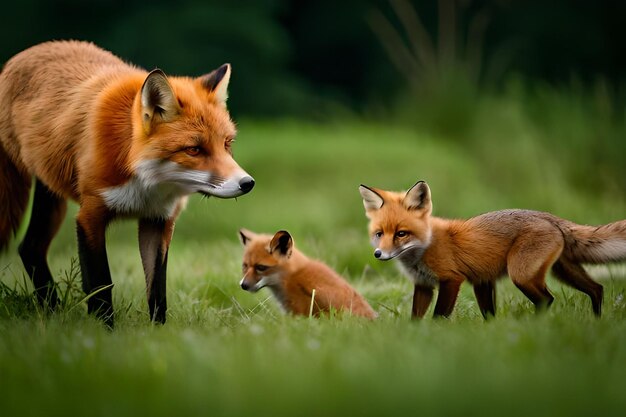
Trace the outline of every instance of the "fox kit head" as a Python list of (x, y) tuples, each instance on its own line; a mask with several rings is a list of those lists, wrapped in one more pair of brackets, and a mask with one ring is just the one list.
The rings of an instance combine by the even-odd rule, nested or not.
[(375, 249), (374, 256), (380, 260), (389, 260), (397, 257), (413, 249), (425, 249), (430, 244), (431, 236), (430, 216), (432, 211), (432, 204), (429, 186), (425, 182), (419, 181), (405, 193), (385, 191), (360, 185), (359, 189), (369, 222), (369, 231), (372, 245)]
[(288, 232), (283, 230), (279, 231), (274, 235), (256, 234), (242, 228), (239, 232), (240, 240), (245, 249), (244, 253), (242, 266), (243, 274), (240, 284), (243, 289), (251, 292), (255, 292), (266, 286), (279, 286), (287, 264), (292, 254), (293, 248), (293, 240), (291, 236)]
[(197, 192), (223, 198), (237, 197), (251, 191), (255, 181), (233, 160), (231, 147), (237, 132), (226, 108), (227, 90), (231, 72), (230, 64), (225, 64), (213, 72), (198, 78), (168, 77), (159, 69), (150, 72), (144, 81), (134, 106), (134, 138), (131, 156), (134, 172), (146, 187), (157, 185), (166, 186), (169, 192), (184, 195)]

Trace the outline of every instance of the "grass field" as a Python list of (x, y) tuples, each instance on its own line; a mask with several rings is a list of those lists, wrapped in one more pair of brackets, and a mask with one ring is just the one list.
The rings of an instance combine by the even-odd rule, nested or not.
[[(446, 320), (409, 321), (411, 286), (392, 264), (375, 261), (369, 246), (362, 204), (357, 188), (360, 183), (390, 189), (405, 189), (422, 178), (432, 187), (435, 215), (450, 217), (465, 217), (492, 210), (515, 207), (546, 210), (579, 223), (600, 224), (626, 217), (626, 196), (611, 184), (592, 188), (567, 180), (568, 163), (534, 135), (511, 124), (507, 140), (493, 141), (491, 147), (469, 149), (461, 144), (398, 127), (355, 120), (344, 123), (315, 124), (292, 121), (257, 122), (243, 120), (234, 151), (239, 162), (257, 179), (257, 186), (250, 195), (234, 200), (192, 198), (178, 223), (170, 253), (168, 272), (168, 324), (159, 327), (149, 324), (134, 222), (115, 223), (108, 233), (108, 250), (114, 285), (117, 328), (111, 332), (85, 313), (77, 268), (72, 209), (48, 257), (65, 302), (59, 312), (46, 316), (34, 306), (29, 285), (14, 248), (0, 258), (0, 416), (138, 416), (219, 415), (368, 416), (395, 415), (622, 416), (625, 410), (626, 328), (626, 274), (622, 265), (592, 269), (605, 288), (604, 316), (595, 320), (587, 297), (549, 278), (548, 284), (557, 299), (549, 312), (535, 317), (531, 303), (504, 278), (498, 286), (498, 318), (484, 324), (469, 287), (464, 285), (453, 316)], [(288, 229), (303, 252), (328, 262), (359, 289), (381, 315), (373, 324), (349, 317), (320, 319), (296, 318), (281, 314), (267, 290), (252, 295), (239, 289), (241, 252), (236, 233), (239, 227), (266, 232)]]

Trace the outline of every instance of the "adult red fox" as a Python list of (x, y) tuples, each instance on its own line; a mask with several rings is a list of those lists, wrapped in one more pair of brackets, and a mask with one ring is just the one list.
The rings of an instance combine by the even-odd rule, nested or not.
[(448, 316), (452, 313), (461, 283), (467, 279), (473, 286), (479, 307), (484, 317), (495, 314), (495, 280), (508, 273), (514, 283), (538, 308), (551, 305), (553, 298), (545, 284), (546, 271), (550, 268), (558, 279), (591, 297), (593, 312), (600, 317), (603, 295), (603, 287), (591, 279), (580, 263), (595, 264), (626, 260), (626, 219), (598, 227), (579, 225), (544, 212), (524, 210), (505, 210), (487, 213), (467, 220), (449, 220), (431, 216), (432, 204), (430, 189), (422, 180), (406, 192), (391, 192), (360, 185), (360, 191), (369, 222), (369, 231), (376, 258), (382, 260), (398, 259), (404, 270), (415, 283), (412, 311), (412, 317), (423, 317), (431, 302), (435, 285), (439, 284), (439, 293), (434, 312), (434, 316)]
[(88, 301), (88, 310), (113, 326), (111, 280), (105, 245), (105, 229), (112, 220), (119, 217), (139, 218), (139, 245), (147, 286), (147, 295), (151, 320), (163, 323), (166, 318), (166, 272), (167, 256), (175, 220), (184, 206), (188, 195), (195, 192), (225, 198), (236, 197), (251, 191), (255, 181), (233, 160), (231, 147), (236, 131), (225, 105), (231, 69), (229, 63), (199, 78), (168, 77), (160, 70), (144, 71), (89, 43), (74, 41), (55, 41), (34, 46), (16, 55), (7, 62), (0, 75), (0, 204), (0, 249), (5, 249), (21, 221), (28, 202), (31, 178), (36, 177), (31, 221), (18, 250), (27, 272), (33, 281), (39, 301), (54, 308), (58, 300), (46, 259), (48, 248), (66, 213), (66, 200), (71, 199), (80, 204), (76, 222), (83, 289), (88, 294), (96, 292)]
[(294, 247), (293, 239), (287, 231), (278, 231), (275, 235), (256, 234), (243, 228), (239, 232), (239, 238), (245, 249), (243, 257), (243, 277), (239, 285), (245, 290), (255, 292), (267, 285), (286, 312), (307, 316), (312, 312), (315, 317), (332, 309), (371, 319), (375, 318), (376, 314), (364, 298), (358, 293), (340, 276), (333, 270), (322, 262), (310, 259)]

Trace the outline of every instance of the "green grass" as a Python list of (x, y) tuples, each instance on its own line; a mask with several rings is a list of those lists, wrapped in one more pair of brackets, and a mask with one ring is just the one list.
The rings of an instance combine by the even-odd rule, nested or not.
[[(626, 405), (624, 371), (626, 364), (626, 311), (624, 269), (617, 266), (592, 270), (605, 287), (604, 316), (595, 320), (587, 297), (548, 279), (556, 300), (549, 312), (536, 317), (528, 300), (505, 278), (498, 286), (498, 318), (484, 324), (469, 287), (465, 284), (451, 319), (409, 322), (411, 286), (392, 264), (375, 261), (369, 246), (363, 209), (357, 187), (361, 184), (401, 190), (424, 178), (432, 187), (435, 215), (465, 217), (492, 210), (513, 207), (547, 210), (579, 223), (605, 223), (625, 217), (625, 195), (577, 185), (562, 174), (570, 167), (533, 136), (527, 123), (511, 127), (513, 140), (498, 144), (498, 158), (479, 147), (469, 152), (465, 145), (392, 125), (354, 121), (318, 125), (292, 121), (267, 122), (241, 121), (235, 151), (238, 160), (258, 181), (252, 194), (233, 201), (193, 197), (179, 220), (170, 252), (168, 274), (168, 323), (161, 327), (149, 324), (134, 222), (115, 223), (108, 233), (108, 249), (114, 285), (117, 328), (111, 332), (86, 314), (75, 262), (74, 205), (49, 254), (50, 264), (64, 298), (63, 309), (52, 315), (45, 314), (36, 307), (15, 248), (0, 257), (0, 414), (8, 416), (32, 415), (151, 416), (194, 415), (318, 415), (513, 415), (622, 415)], [(303, 252), (328, 262), (362, 292), (381, 316), (373, 324), (349, 317), (314, 320), (282, 315), (267, 290), (253, 295), (239, 289), (241, 250), (235, 233), (240, 226), (264, 233), (287, 228)]]

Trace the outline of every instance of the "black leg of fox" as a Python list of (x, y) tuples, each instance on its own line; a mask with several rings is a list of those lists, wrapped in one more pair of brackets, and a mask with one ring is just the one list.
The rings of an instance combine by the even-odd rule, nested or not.
[(112, 302), (112, 282), (108, 262), (105, 240), (105, 232), (108, 221), (107, 215), (101, 210), (90, 211), (81, 206), (77, 219), (77, 232), (79, 257), (81, 269), (83, 290), (87, 295), (92, 294), (88, 301), (88, 312), (95, 315), (105, 323), (108, 327), (113, 328), (114, 322), (114, 316)]
[(597, 283), (589, 276), (581, 265), (573, 262), (568, 261), (561, 257), (552, 267), (552, 271), (559, 280), (585, 293), (591, 298), (593, 311), (596, 316), (600, 317), (603, 298), (603, 289), (602, 285)]
[(172, 219), (168, 220), (158, 219), (141, 219), (139, 222), (139, 245), (145, 276), (148, 302), (151, 320), (158, 323), (165, 323), (166, 319), (167, 304), (166, 295), (166, 275), (169, 244), (172, 236), (174, 223)]
[(31, 217), (28, 228), (23, 240), (20, 244), (18, 250), (24, 266), (34, 285), (37, 298), (41, 305), (54, 309), (58, 302), (57, 294), (47, 261), (47, 254), (51, 241), (58, 231), (66, 213), (67, 204), (65, 200), (56, 195), (37, 179), (35, 185), (34, 197)]
[(495, 307), (496, 303), (496, 297), (495, 286), (493, 282), (480, 282), (473, 286), (474, 291), (477, 301), (479, 307), (482, 315), (485, 320), (489, 319), (491, 317), (495, 317), (496, 311)]
[(432, 300), (433, 296), (433, 288), (426, 286), (415, 285), (413, 298), (412, 311), (411, 317), (414, 319), (421, 318), (424, 316)]
[(449, 317), (453, 311), (461, 284), (461, 281), (453, 280), (447, 280), (445, 281), (440, 281), (439, 286), (439, 292), (434, 312), (434, 317)]
[(546, 310), (550, 307), (554, 300), (554, 298), (547, 288), (544, 283), (540, 285), (536, 285), (532, 282), (518, 283), (520, 282), (513, 282), (531, 302), (535, 305), (535, 309), (536, 313), (540, 313)]

